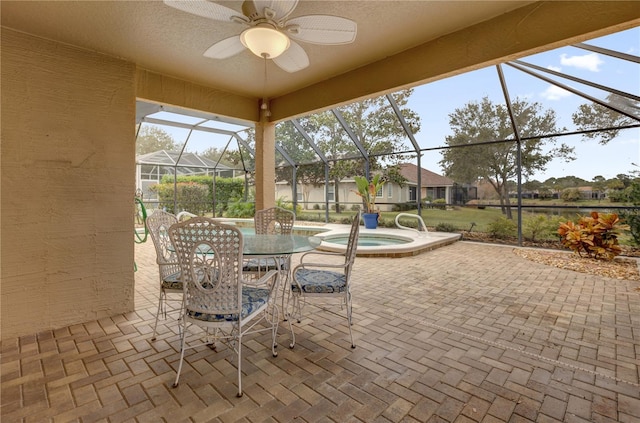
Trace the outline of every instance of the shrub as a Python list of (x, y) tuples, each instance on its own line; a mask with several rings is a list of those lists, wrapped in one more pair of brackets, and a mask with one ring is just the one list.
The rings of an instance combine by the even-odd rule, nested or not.
[[(418, 207), (416, 202), (406, 202), (404, 203), (397, 203), (392, 206), (392, 210), (398, 212), (403, 212), (407, 211), (414, 210)], [(424, 204), (423, 207), (425, 207)]]
[[(203, 192), (199, 187), (199, 191), (197, 200), (200, 204), (196, 205), (191, 203), (183, 207), (179, 205), (178, 209), (183, 209), (198, 214), (204, 214), (204, 212), (212, 212), (213, 197), (213, 177), (204, 175), (196, 175), (194, 176), (178, 176), (176, 185), (185, 184), (196, 185), (204, 188)], [(216, 177), (215, 182), (215, 191), (216, 215), (222, 215), (221, 211), (225, 210), (228, 203), (243, 197), (244, 187), (244, 181), (239, 178), (232, 178)], [(161, 180), (160, 184), (154, 186), (160, 201), (160, 205), (173, 212), (173, 193), (174, 179), (173, 175), (164, 175)], [(182, 196), (178, 187), (177, 197)]]
[(565, 188), (561, 193), (561, 199), (566, 202), (575, 202), (581, 199), (580, 191), (577, 188)]
[(440, 222), (435, 226), (435, 230), (438, 232), (455, 232), (457, 231), (457, 227), (453, 225), (454, 224)]
[(434, 200), (431, 204), (432, 204), (434, 208), (436, 208), (444, 210), (446, 207), (446, 200), (442, 198)]
[(173, 184), (159, 184), (153, 185), (150, 189), (157, 192), (159, 200), (159, 206), (171, 213), (176, 214), (177, 212), (185, 210), (198, 215), (203, 215), (208, 209), (207, 199), (209, 191), (206, 186), (193, 182), (180, 182), (176, 184), (176, 204), (177, 210), (174, 210), (174, 188)]
[(523, 218), (523, 222), (522, 229), (524, 238), (533, 241), (544, 239), (557, 239), (558, 235), (557, 230), (559, 224), (562, 218), (559, 216), (552, 216), (540, 214), (535, 214)]
[[(633, 240), (636, 245), (640, 245), (640, 210), (636, 208), (632, 210), (627, 210), (621, 213), (621, 216), (628, 225)], [(630, 201), (635, 207), (640, 206), (640, 180), (634, 180), (629, 187), (626, 188), (627, 195), (625, 201)]]
[(558, 233), (561, 237), (562, 245), (581, 255), (584, 253), (589, 257), (597, 258), (603, 258), (611, 260), (622, 252), (621, 248), (618, 244), (618, 236), (620, 230), (629, 229), (629, 225), (623, 225), (620, 220), (617, 214), (600, 214), (597, 212), (592, 212), (590, 216), (581, 216), (577, 223), (570, 221), (561, 224), (558, 229)]
[[(399, 223), (404, 226), (415, 229), (418, 229), (418, 220), (414, 218), (399, 217), (398, 221)], [(395, 225), (395, 217), (393, 221), (394, 223), (394, 227)], [(452, 230), (455, 231), (455, 228)], [(441, 231), (444, 232), (446, 231)]]
[(607, 195), (608, 199), (612, 202), (624, 202), (629, 201), (629, 194), (628, 189), (624, 189), (626, 190), (613, 190), (609, 191)]
[[(286, 200), (286, 197), (281, 197), (276, 200), (276, 206), (287, 210), (294, 211), (293, 208), (293, 203), (291, 202)], [(301, 214), (302, 210), (302, 206), (298, 203), (296, 206), (295, 214), (297, 215)]]
[(491, 222), (488, 226), (488, 231), (492, 237), (501, 239), (515, 236), (517, 231), (517, 224), (512, 219), (508, 219), (505, 217), (501, 217)]
[(553, 193), (550, 189), (546, 188), (540, 188), (538, 191), (538, 198), (542, 200), (547, 200), (553, 198)]
[(234, 202), (230, 202), (225, 213), (225, 217), (236, 218), (250, 218), (254, 216), (255, 212), (255, 203), (249, 202), (238, 201)]

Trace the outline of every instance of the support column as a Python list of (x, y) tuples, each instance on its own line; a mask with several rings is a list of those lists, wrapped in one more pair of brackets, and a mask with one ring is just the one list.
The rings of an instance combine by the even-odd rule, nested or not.
[(259, 210), (275, 206), (275, 123), (267, 121), (264, 112), (261, 121), (256, 123), (255, 130), (256, 142), (255, 151), (256, 155), (255, 160), (256, 165), (255, 180), (255, 209)]

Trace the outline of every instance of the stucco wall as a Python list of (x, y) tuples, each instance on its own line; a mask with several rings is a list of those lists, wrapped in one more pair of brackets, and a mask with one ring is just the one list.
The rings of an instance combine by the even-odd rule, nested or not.
[(1, 233), (0, 259), (1, 333), (3, 339), (96, 319), (132, 310), (134, 306), (134, 246), (132, 228), (135, 169), (135, 66), (127, 62), (19, 33), (3, 28), (1, 40)]

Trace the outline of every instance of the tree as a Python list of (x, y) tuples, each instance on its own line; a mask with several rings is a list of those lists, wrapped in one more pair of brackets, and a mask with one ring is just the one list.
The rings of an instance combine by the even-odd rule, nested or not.
[[(446, 137), (445, 142), (450, 148), (442, 153), (443, 158), (440, 163), (446, 175), (460, 183), (472, 183), (480, 179), (487, 181), (498, 194), (503, 213), (512, 218), (507, 181), (516, 179), (518, 170), (517, 165), (517, 144), (514, 140), (512, 125), (506, 105), (502, 104), (495, 105), (485, 96), (480, 102), (471, 102), (449, 114), (449, 123), (454, 134)], [(563, 144), (557, 147), (555, 138), (542, 138), (535, 135), (562, 132), (556, 126), (556, 116), (553, 110), (542, 110), (540, 103), (532, 103), (516, 98), (512, 105), (513, 111), (521, 138), (525, 138), (521, 144), (521, 168), (522, 176), (527, 179), (538, 171), (544, 171), (548, 162), (555, 158), (572, 159), (573, 149)], [(477, 145), (479, 142), (506, 141)], [(550, 150), (544, 152), (543, 147), (551, 146)]]
[[(385, 96), (369, 99), (347, 105), (340, 108), (341, 113), (356, 137), (369, 156), (369, 168), (371, 172), (381, 171), (387, 165), (394, 165), (407, 156), (393, 153), (406, 149), (404, 142), (407, 136), (391, 105)], [(319, 130), (318, 139), (318, 145), (327, 157), (332, 160), (330, 171), (330, 177), (334, 182), (336, 196), (335, 200), (337, 211), (339, 207), (339, 181), (347, 177), (358, 176), (365, 176), (365, 160), (353, 141), (332, 114), (326, 113), (314, 116), (319, 120), (316, 125)], [(418, 114), (407, 107), (408, 101), (414, 90), (410, 89), (393, 94), (393, 98), (412, 133), (417, 133), (420, 128), (420, 118)]]
[(215, 147), (209, 147), (201, 153), (196, 153), (200, 156), (229, 167), (234, 167), (233, 157), (229, 157), (228, 150), (223, 156), (223, 150), (219, 149)]
[[(399, 159), (394, 153), (403, 149), (406, 135), (386, 97), (381, 97), (370, 99), (340, 107), (340, 112), (360, 143), (370, 156), (369, 163), (371, 172), (381, 171), (386, 164), (395, 164)], [(329, 176), (334, 186), (336, 210), (340, 211), (340, 197), (339, 184), (344, 178), (365, 175), (365, 158), (332, 112), (328, 111), (312, 115), (299, 121), (307, 134), (329, 161)], [(276, 140), (295, 161), (307, 165), (297, 167), (297, 182), (319, 186), (324, 184), (324, 167), (315, 153), (293, 126), (283, 124), (276, 127)], [(414, 134), (420, 130), (420, 118), (416, 113), (406, 107), (413, 90), (405, 90), (392, 95), (400, 111)], [(291, 180), (291, 170), (283, 168), (277, 172), (279, 180)], [(400, 180), (396, 172), (391, 171), (388, 176)], [(391, 154), (383, 159), (381, 154)]]
[(581, 199), (581, 196), (580, 192), (578, 188), (566, 188), (561, 192), (560, 197), (561, 199), (566, 202), (576, 202)]
[(159, 127), (151, 125), (143, 125), (140, 129), (136, 142), (136, 155), (140, 155), (162, 150), (173, 151), (178, 149), (178, 146), (172, 136)]
[(600, 201), (602, 194), (606, 191), (607, 187), (607, 180), (602, 175), (598, 175), (593, 177), (591, 185), (592, 188), (597, 194), (598, 201)]
[[(572, 120), (579, 130), (584, 131), (590, 131), (598, 129), (611, 128), (619, 127), (632, 124), (637, 124), (640, 120), (640, 103), (619, 95), (611, 93), (607, 96), (606, 102), (636, 117), (635, 119), (617, 112), (611, 109), (596, 103), (583, 104), (578, 107), (578, 111), (572, 114)], [(583, 134), (583, 139), (596, 139), (600, 144), (605, 145), (619, 134), (620, 129), (611, 129), (606, 131), (588, 132)]]
[(637, 207), (640, 206), (640, 178), (637, 178), (631, 181), (629, 187), (627, 188), (628, 192), (628, 200), (637, 208), (625, 210), (621, 212), (621, 216), (625, 222), (629, 225), (630, 232), (635, 244), (640, 246), (640, 208)]
[[(310, 195), (310, 191), (308, 187), (323, 185), (325, 180), (324, 165), (318, 164), (319, 158), (303, 136), (295, 127), (292, 122), (284, 122), (276, 127), (276, 141), (296, 164), (296, 181), (293, 180), (293, 173), (289, 163), (282, 163), (276, 169), (276, 179), (279, 181), (287, 181), (292, 188), (294, 183), (301, 184), (303, 188), (304, 208), (308, 208), (308, 200)], [(299, 122), (307, 134), (313, 134), (315, 131), (311, 125), (309, 118), (300, 118)]]
[(569, 176), (565, 176), (557, 178), (549, 178), (546, 183), (550, 183), (550, 181), (554, 181), (553, 184), (557, 190), (561, 190), (567, 188), (578, 187), (588, 185), (587, 181), (581, 178), (571, 175), (567, 175)]

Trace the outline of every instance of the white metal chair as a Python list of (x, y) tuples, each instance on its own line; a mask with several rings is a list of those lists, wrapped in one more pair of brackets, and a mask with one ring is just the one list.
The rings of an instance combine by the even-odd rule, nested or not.
[[(290, 286), (289, 298), (293, 300), (291, 317), (296, 317), (299, 324), (302, 318), (302, 311), (307, 301), (325, 303), (329, 300), (339, 300), (341, 306), (346, 308), (346, 316), (352, 348), (355, 348), (352, 331), (352, 301), (350, 289), (352, 268), (355, 261), (360, 223), (359, 213), (353, 220), (345, 253), (313, 251), (305, 253), (300, 257), (300, 263), (292, 271), (293, 280)], [(292, 340), (289, 348), (295, 347), (295, 335), (290, 318), (289, 320)], [(325, 260), (321, 263), (312, 261), (320, 257), (328, 257), (330, 260)], [(330, 259), (332, 257), (341, 258), (339, 262)], [(322, 307), (326, 311), (335, 312), (328, 308)]]
[(179, 295), (179, 301), (182, 303), (183, 285), (179, 278), (180, 274), (180, 268), (176, 255), (170, 248), (170, 242), (168, 234), (169, 227), (177, 222), (176, 216), (157, 208), (146, 220), (146, 225), (156, 250), (156, 261), (158, 265), (160, 286), (159, 299), (153, 331), (152, 340), (156, 340), (157, 326), (159, 317), (162, 312), (166, 319), (167, 309), (168, 295)]
[[(295, 222), (295, 215), (292, 211), (277, 207), (273, 207), (266, 209), (256, 211), (254, 218), (255, 233), (258, 235), (288, 235), (292, 233)], [(253, 278), (247, 278), (247, 283), (255, 284), (255, 279), (259, 278), (268, 271), (275, 270), (280, 271), (284, 278), (284, 288), (289, 283), (291, 266), (291, 254), (279, 257), (254, 258), (246, 259), (242, 270), (246, 276), (253, 276)], [(282, 304), (284, 309), (284, 297), (283, 295)]]
[(255, 212), (254, 218), (255, 230), (256, 234), (291, 234), (295, 221), (295, 215), (292, 211), (278, 207), (274, 207), (257, 211)]
[[(220, 341), (232, 349), (237, 355), (238, 396), (242, 396), (242, 339), (248, 334), (267, 331), (271, 332), (272, 355), (277, 357), (276, 340), (278, 321), (278, 310), (273, 294), (277, 288), (277, 271), (269, 272), (262, 277), (265, 288), (243, 286), (242, 264), (243, 258), (243, 237), (239, 229), (233, 226), (222, 224), (210, 218), (198, 217), (173, 225), (169, 230), (169, 236), (177, 254), (184, 286), (184, 313), (182, 318), (181, 345), (180, 360), (174, 385), (177, 388), (186, 350), (205, 345), (215, 348), (215, 342)], [(202, 334), (198, 335), (187, 344), (188, 331), (193, 325), (204, 329), (207, 335), (204, 340), (199, 339)]]
[[(295, 214), (291, 211), (278, 207), (274, 207), (256, 211), (254, 218), (255, 233), (258, 235), (280, 235), (282, 234), (287, 235), (292, 233), (293, 228), (295, 221)], [(245, 261), (243, 272), (250, 272), (260, 274), (270, 270), (290, 270), (290, 256), (279, 258), (280, 262), (276, 263), (274, 258), (253, 258)]]

